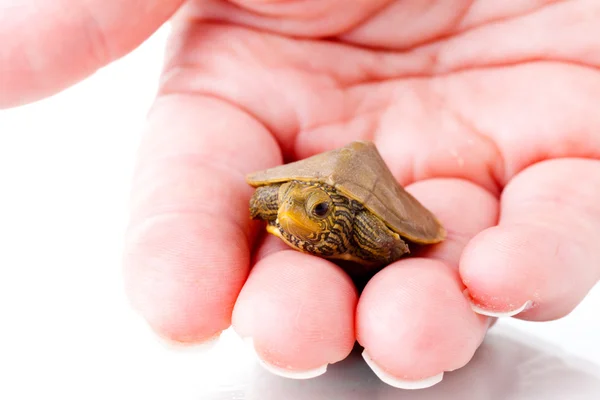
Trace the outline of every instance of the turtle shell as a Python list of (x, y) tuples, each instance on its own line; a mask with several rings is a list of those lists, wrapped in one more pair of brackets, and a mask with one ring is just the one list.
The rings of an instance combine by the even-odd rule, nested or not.
[(446, 232), (435, 216), (397, 182), (373, 143), (366, 141), (355, 141), (343, 147), (315, 155), (308, 158), (249, 174), (246, 178), (248, 183), (255, 187), (295, 180), (325, 183), (332, 186), (341, 193), (358, 201), (383, 221), (390, 228), (406, 239), (417, 243), (430, 244), (440, 242), (445, 238)]

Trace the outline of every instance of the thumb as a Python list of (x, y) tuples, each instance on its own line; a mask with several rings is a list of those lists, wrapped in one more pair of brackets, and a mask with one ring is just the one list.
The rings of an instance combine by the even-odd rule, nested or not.
[(88, 0), (70, 1), (25, 0), (18, 2), (0, 1), (0, 86), (0, 108), (15, 106), (40, 99), (53, 94), (86, 77), (99, 68), (131, 51), (149, 36), (175, 12), (184, 0)]

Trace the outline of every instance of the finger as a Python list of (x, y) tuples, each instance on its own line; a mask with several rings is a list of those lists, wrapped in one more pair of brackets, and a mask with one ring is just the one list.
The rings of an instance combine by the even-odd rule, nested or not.
[(408, 258), (395, 263), (382, 270), (368, 283), (359, 301), (357, 309), (357, 338), (365, 349), (363, 356), (377, 375), (385, 382), (393, 386), (404, 388), (420, 388), (430, 386), (440, 381), (444, 373), (464, 366), (472, 357), (483, 339), (490, 322), (488, 318), (474, 313), (463, 293), (464, 287), (460, 280), (456, 266), (463, 247), (470, 237), (495, 223), (498, 209), (497, 201), (491, 194), (480, 187), (466, 181), (453, 179), (434, 179), (414, 184), (406, 188), (438, 217), (449, 233), (447, 241), (429, 250), (432, 258)]
[(134, 305), (157, 332), (166, 338), (182, 342), (205, 341), (230, 326), (233, 306), (248, 273), (253, 233), (248, 211), (248, 202), (253, 190), (245, 182), (245, 173), (281, 163), (279, 147), (265, 129), (252, 118), (227, 103), (215, 99), (198, 96), (173, 94), (159, 98), (151, 111), (140, 151), (139, 162), (133, 186), (131, 222), (126, 243), (125, 273), (127, 291)]
[(254, 266), (235, 306), (233, 324), (235, 330), (244, 338), (251, 340), (262, 365), (275, 374), (287, 377), (301, 379), (311, 378), (323, 374), (329, 364), (345, 359), (351, 352), (355, 342), (354, 327), (354, 315), (357, 298), (357, 293), (350, 278), (339, 268), (326, 260), (288, 249), (267, 254)]
[(509, 316), (518, 314), (520, 318), (532, 320), (546, 320), (559, 318), (569, 313), (585, 296), (598, 280), (600, 275), (600, 201), (600, 161), (577, 159), (559, 159), (538, 163), (517, 175), (506, 187), (502, 196), (501, 218), (498, 226), (489, 229), (476, 236), (466, 248), (460, 264), (460, 272), (477, 311), (488, 315)]
[(36, 100), (54, 93), (84, 78), (100, 67), (122, 56), (135, 48), (171, 16), (184, 0), (100, 0), (66, 1), (27, 0), (19, 2), (0, 2), (0, 89), (0, 107), (13, 106)]
[[(471, 238), (475, 236), (484, 228), (496, 225), (498, 218), (499, 205), (497, 199), (487, 191), (467, 181), (456, 179), (433, 179), (425, 181), (421, 181), (408, 186), (407, 189), (432, 211), (441, 221), (447, 233), (446, 239), (441, 243), (431, 246), (427, 246), (417, 250), (416, 256), (438, 259), (453, 267), (458, 269), (458, 262), (463, 250)], [(465, 197), (468, 193), (472, 198)]]

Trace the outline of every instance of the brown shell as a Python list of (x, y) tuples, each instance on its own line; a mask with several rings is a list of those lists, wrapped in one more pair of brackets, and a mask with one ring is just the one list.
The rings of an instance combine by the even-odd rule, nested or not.
[(374, 144), (366, 141), (357, 141), (337, 149), (315, 155), (305, 159), (253, 173), (247, 176), (247, 182), (255, 187), (293, 180), (319, 182), (333, 186), (341, 193), (362, 203), (365, 207), (376, 215), (393, 230), (410, 241), (426, 244), (437, 243), (445, 238), (446, 232), (435, 216), (403, 188), (398, 183), (388, 168)]

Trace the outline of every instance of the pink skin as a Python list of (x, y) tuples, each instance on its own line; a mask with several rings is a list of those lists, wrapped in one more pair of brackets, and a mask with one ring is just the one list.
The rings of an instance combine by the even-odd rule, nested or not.
[[(194, 1), (179, 9), (182, 0), (82, 0), (78, 2), (29, 0), (0, 11), (0, 106), (13, 106), (45, 97), (89, 75), (95, 69), (129, 52), (177, 10), (160, 92), (149, 115), (133, 187), (132, 214), (125, 260), (125, 280), (133, 304), (160, 335), (179, 342), (196, 343), (213, 337), (232, 324), (241, 335), (253, 338), (258, 354), (269, 363), (301, 372), (346, 358), (356, 338), (381, 368), (402, 379), (420, 379), (460, 367), (469, 361), (485, 335), (490, 319), (472, 312), (468, 299), (485, 309), (506, 313), (531, 300), (534, 306), (517, 317), (539, 321), (564, 317), (578, 304), (600, 277), (600, 137), (600, 115), (596, 104), (600, 94), (600, 7), (596, 1), (451, 2), (389, 1)], [(374, 139), (397, 179), (440, 217), (450, 233), (447, 241), (414, 258), (398, 262), (373, 277), (359, 298), (347, 276), (330, 262), (290, 250), (273, 237), (257, 242), (259, 225), (248, 220), (247, 203), (252, 191), (244, 182), (244, 174), (339, 146), (355, 139)]]

